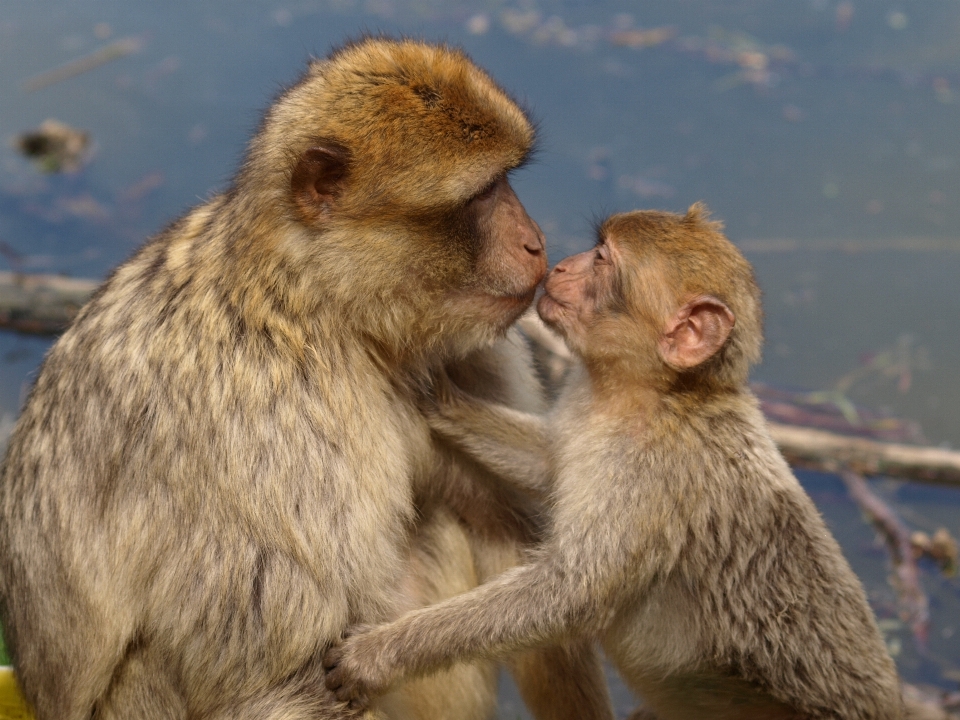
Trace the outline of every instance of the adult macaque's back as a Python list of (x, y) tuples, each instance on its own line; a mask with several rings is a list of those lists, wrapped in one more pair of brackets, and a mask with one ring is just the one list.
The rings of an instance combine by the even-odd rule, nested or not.
[[(529, 303), (546, 267), (542, 237), (507, 183), (505, 174), (524, 160), (534, 136), (519, 108), (461, 52), (414, 42), (373, 39), (347, 46), (311, 67), (270, 109), (231, 188), (180, 218), (115, 271), (49, 353), (11, 440), (0, 480), (0, 612), (22, 687), (41, 720), (104, 718), (333, 718), (345, 713), (325, 690), (318, 659), (349, 623), (385, 621), (404, 610), (460, 592), (516, 560), (518, 544), (534, 536), (534, 508), (482, 481), (480, 469), (432, 437), (413, 400), (421, 377), (445, 362), (487, 397), (537, 410), (538, 397), (522, 345), (512, 336), (492, 346)], [(541, 718), (560, 717), (560, 707), (578, 703), (581, 716), (608, 717), (608, 705), (592, 653), (566, 647), (516, 661), (517, 675)], [(380, 703), (390, 717), (481, 718), (490, 714), (495, 694), (494, 666), (479, 662), (409, 686)], [(549, 670), (565, 674), (549, 698), (537, 694)]]

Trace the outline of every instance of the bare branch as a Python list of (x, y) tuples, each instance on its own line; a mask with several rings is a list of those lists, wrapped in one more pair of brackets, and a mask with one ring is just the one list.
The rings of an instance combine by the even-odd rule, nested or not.
[(98, 285), (98, 281), (83, 279), (73, 279), (55, 275), (13, 273), (0, 271), (0, 327), (24, 333), (42, 335), (56, 335), (64, 330), (80, 308), (89, 298)]
[(852, 498), (883, 537), (890, 551), (894, 570), (893, 585), (898, 595), (902, 619), (908, 624), (919, 647), (925, 649), (929, 630), (929, 601), (921, 586), (910, 531), (889, 505), (871, 490), (863, 477), (855, 472), (844, 471), (839, 474)]
[(938, 448), (879, 442), (862, 438), (850, 437), (815, 429), (768, 422), (771, 435), (790, 464), (797, 467), (835, 473), (846, 469), (864, 475), (886, 475), (935, 484), (960, 486), (960, 452)]

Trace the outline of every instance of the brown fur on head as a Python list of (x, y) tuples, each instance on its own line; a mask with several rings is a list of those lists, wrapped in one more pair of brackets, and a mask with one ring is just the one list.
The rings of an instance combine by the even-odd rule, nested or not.
[(286, 93), (267, 116), (262, 134), (251, 149), (250, 165), (265, 161), (272, 168), (275, 164), (261, 153), (275, 153), (279, 147), (297, 158), (320, 142), (338, 142), (350, 150), (350, 190), (340, 202), (344, 213), (369, 216), (371, 207), (386, 209), (394, 206), (402, 213), (446, 208), (482, 190), (496, 175), (521, 164), (533, 145), (534, 129), (525, 115), (497, 84), (459, 49), (416, 41), (370, 38), (345, 46), (327, 58), (313, 61), (302, 81)]
[[(523, 250), (505, 252), (489, 240), (490, 235), (540, 235), (505, 182), (506, 173), (520, 165), (531, 150), (535, 131), (523, 112), (491, 78), (457, 49), (409, 40), (366, 38), (311, 64), (303, 78), (278, 99), (266, 116), (236, 183), (247, 227), (263, 226), (269, 237), (249, 237), (239, 242), (255, 264), (274, 262), (294, 267), (303, 284), (299, 298), (291, 298), (307, 315), (328, 308), (394, 352), (423, 348), (433, 351), (440, 341), (468, 351), (504, 330), (527, 305), (544, 270), (543, 259), (529, 264)], [(510, 197), (507, 216), (491, 231), (477, 215), (475, 199), (497, 187)]]

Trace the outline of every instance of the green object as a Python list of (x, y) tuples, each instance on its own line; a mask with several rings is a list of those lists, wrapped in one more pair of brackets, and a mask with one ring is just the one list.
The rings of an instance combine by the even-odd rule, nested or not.
[(11, 665), (11, 660), (6, 647), (2, 634), (2, 628), (0, 628), (0, 665)]

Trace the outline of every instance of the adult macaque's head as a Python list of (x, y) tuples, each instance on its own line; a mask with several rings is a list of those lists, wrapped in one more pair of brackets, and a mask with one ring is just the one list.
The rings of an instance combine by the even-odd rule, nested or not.
[(506, 329), (528, 307), (547, 268), (543, 234), (524, 209), (507, 180), (508, 173), (524, 162), (534, 141), (534, 128), (520, 108), (489, 76), (458, 49), (410, 40), (364, 39), (312, 63), (302, 81), (287, 91), (269, 110), (237, 182), (248, 207), (271, 238), (251, 249), (257, 260), (281, 258), (301, 282), (305, 316), (320, 308), (338, 308), (340, 318), (390, 352), (431, 353), (439, 346), (459, 355), (474, 349)]

